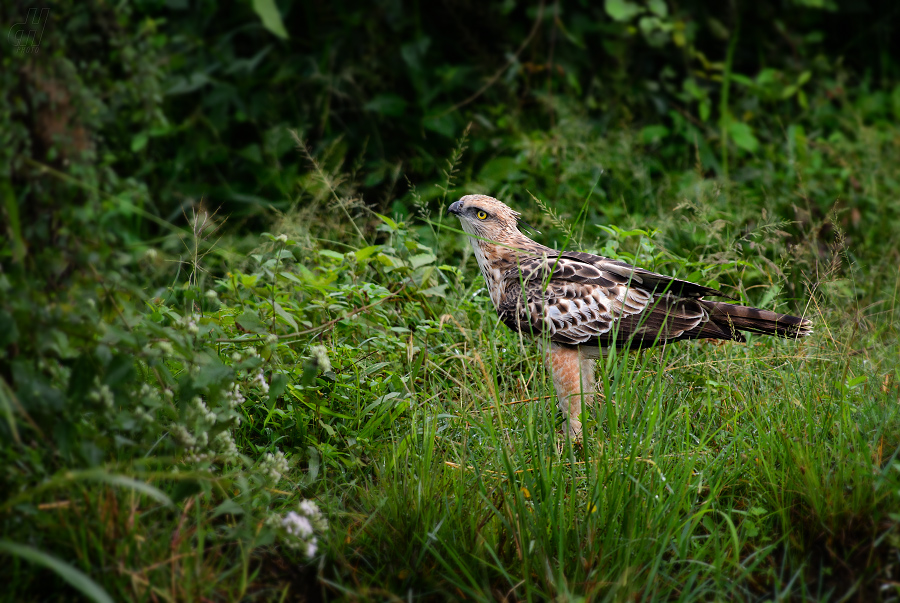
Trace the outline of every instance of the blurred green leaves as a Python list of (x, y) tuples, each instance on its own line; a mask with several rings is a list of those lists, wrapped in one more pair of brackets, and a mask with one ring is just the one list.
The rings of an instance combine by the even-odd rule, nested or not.
[(759, 147), (759, 142), (754, 135), (751, 127), (746, 123), (729, 120), (726, 127), (727, 133), (737, 146), (746, 151), (752, 153), (756, 151)]
[(288, 39), (288, 34), (283, 23), (281, 15), (274, 0), (252, 0), (253, 9), (259, 17), (266, 29), (276, 36), (282, 39)]
[(643, 8), (638, 3), (627, 0), (604, 0), (604, 7), (607, 14), (614, 20), (624, 22), (630, 21), (634, 17), (643, 12)]
[(97, 603), (112, 603), (113, 599), (102, 587), (81, 571), (69, 564), (53, 556), (29, 546), (19, 544), (5, 540), (0, 540), (0, 552), (23, 559), (28, 562), (48, 568), (59, 576), (90, 601)]

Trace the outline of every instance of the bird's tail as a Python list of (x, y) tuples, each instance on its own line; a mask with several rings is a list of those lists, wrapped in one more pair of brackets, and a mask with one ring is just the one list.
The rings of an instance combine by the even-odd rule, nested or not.
[(796, 316), (781, 314), (766, 310), (722, 302), (704, 300), (711, 321), (733, 333), (744, 331), (787, 338), (798, 338), (812, 334), (812, 325), (809, 320)]

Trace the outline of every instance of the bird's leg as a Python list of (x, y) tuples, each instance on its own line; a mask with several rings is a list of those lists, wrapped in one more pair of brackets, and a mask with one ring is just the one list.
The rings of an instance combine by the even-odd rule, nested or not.
[(563, 346), (551, 343), (546, 349), (545, 360), (552, 374), (559, 406), (565, 417), (568, 435), (576, 441), (581, 439), (582, 427), (580, 419), (583, 407), (592, 404), (596, 385), (594, 370), (595, 364), (594, 358), (588, 358), (580, 348)]

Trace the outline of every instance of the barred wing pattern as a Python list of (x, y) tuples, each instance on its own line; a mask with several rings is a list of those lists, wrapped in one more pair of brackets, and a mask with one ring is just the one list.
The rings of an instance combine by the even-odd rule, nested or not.
[(610, 346), (638, 348), (682, 339), (709, 338), (743, 340), (740, 334), (727, 324), (711, 321), (710, 303), (699, 299), (702, 295), (723, 295), (720, 291), (633, 267), (626, 263), (584, 253), (567, 252), (556, 256), (520, 256), (518, 264), (503, 275), (499, 284), (502, 290), (497, 311), (503, 322), (512, 329), (534, 336), (547, 336), (552, 342), (565, 345)]

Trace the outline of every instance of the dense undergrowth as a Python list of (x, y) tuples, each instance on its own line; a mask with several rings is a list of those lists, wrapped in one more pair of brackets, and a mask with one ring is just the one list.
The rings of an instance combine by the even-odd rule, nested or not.
[[(877, 83), (852, 52), (846, 64), (818, 49), (815, 9), (796, 6), (779, 26), (796, 51), (782, 63), (746, 13), (741, 32), (773, 66), (761, 67), (722, 38), (723, 63), (707, 60), (722, 24), (702, 8), (622, 2), (565, 11), (542, 4), (501, 10), (537, 58), (554, 47), (563, 77), (536, 83), (542, 64), (517, 53), (480, 97), (442, 116), (447, 95), (478, 92), (454, 74), (484, 67), (427, 49), (448, 44), (429, 21), (393, 15), (394, 32), (419, 35), (382, 62), (326, 47), (298, 73), (260, 52), (310, 60), (310, 40), (275, 45), (266, 1), (243, 6), (227, 20), (255, 19), (222, 36), (210, 34), (218, 8), (204, 3), (159, 14), (145, 5), (61, 4), (44, 43), (57, 51), (44, 63), (4, 57), (4, 229), (0, 258), (0, 572), (5, 600), (69, 599), (116, 600), (897, 600), (900, 575), (900, 366), (898, 340), (900, 149), (900, 93), (888, 64)], [(750, 336), (747, 344), (688, 343), (603, 359), (599, 404), (589, 412), (584, 446), (573, 448), (559, 436), (561, 420), (537, 347), (499, 324), (459, 225), (444, 214), (448, 203), (470, 192), (487, 192), (517, 207), (543, 244), (587, 250), (716, 287), (747, 303), (809, 317), (816, 333), (798, 343)], [(591, 34), (603, 30), (617, 66), (602, 84), (588, 76)], [(279, 82), (292, 82), (312, 100), (276, 103)], [(330, 32), (344, 44), (354, 31), (351, 10)], [(366, 28), (360, 47), (397, 45)], [(364, 63), (391, 85), (353, 76)], [(243, 36), (268, 42), (248, 57)], [(82, 36), (96, 16), (104, 36)], [(691, 68), (663, 58), (676, 47)], [(79, 64), (101, 46), (107, 58)]]

